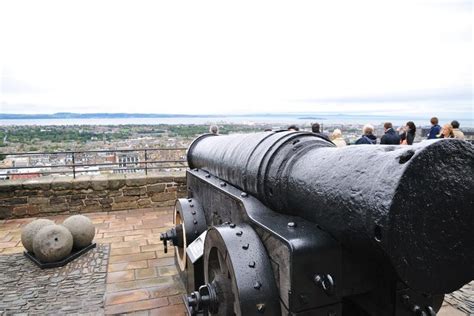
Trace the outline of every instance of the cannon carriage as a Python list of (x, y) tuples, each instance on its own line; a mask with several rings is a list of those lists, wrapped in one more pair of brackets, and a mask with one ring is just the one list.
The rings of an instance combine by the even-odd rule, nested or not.
[(175, 248), (175, 260), (188, 293), (185, 299), (190, 314), (239, 315), (435, 315), (441, 305), (444, 294), (454, 291), (474, 278), (474, 237), (472, 233), (474, 201), (474, 150), (471, 144), (457, 140), (430, 141), (412, 146), (352, 146), (337, 148), (330, 142), (309, 132), (265, 132), (254, 134), (222, 136), (204, 135), (195, 140), (188, 149), (188, 161), (190, 168), (187, 172), (188, 198), (177, 200), (174, 219), (175, 227), (160, 236), (166, 245), (170, 240)]

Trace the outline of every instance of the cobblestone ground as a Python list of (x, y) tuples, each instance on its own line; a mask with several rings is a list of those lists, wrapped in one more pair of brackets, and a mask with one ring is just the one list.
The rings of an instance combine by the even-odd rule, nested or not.
[(0, 256), (0, 315), (2, 311), (7, 315), (21, 313), (50, 315), (71, 313), (75, 312), (101, 314), (104, 310), (104, 297), (106, 286), (107, 259), (109, 254), (109, 245), (101, 245), (91, 250), (81, 257), (62, 267), (53, 269), (41, 269), (34, 264), (21, 253)]

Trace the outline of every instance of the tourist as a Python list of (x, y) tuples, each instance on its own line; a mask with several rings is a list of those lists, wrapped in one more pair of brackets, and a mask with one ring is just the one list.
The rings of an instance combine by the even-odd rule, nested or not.
[(400, 136), (400, 144), (407, 145), (412, 145), (414, 141), (415, 137), (416, 129), (414, 122), (410, 121), (408, 122), (407, 122), (405, 127), (403, 128), (403, 132)]
[(216, 135), (219, 133), (219, 129), (218, 126), (214, 125), (211, 125), (209, 129), (209, 132), (213, 134), (217, 134)]
[(388, 122), (384, 123), (384, 130), (385, 134), (382, 136), (380, 144), (395, 145), (399, 145), (400, 143), (400, 138), (399, 136), (393, 128), (392, 124), (393, 123)]
[(299, 131), (299, 127), (295, 125), (292, 125), (288, 126), (288, 131)]
[(453, 138), (455, 137), (453, 131), (453, 127), (450, 125), (452, 124), (445, 124), (442, 128), (440, 133), (438, 136), (438, 138)]
[(461, 139), (461, 140), (465, 140), (465, 138), (464, 134), (459, 128), (460, 125), (458, 121), (457, 120), (453, 120), (451, 123), (451, 125), (453, 129), (454, 138)]
[(343, 147), (347, 145), (345, 140), (343, 139), (341, 130), (339, 129), (335, 129), (332, 134), (332, 142), (338, 147)]
[(320, 124), (318, 123), (313, 123), (312, 126), (312, 132), (318, 136), (326, 140), (329, 140), (329, 137), (320, 131)]
[(436, 139), (438, 134), (439, 134), (441, 129), (440, 125), (438, 125), (438, 118), (436, 117), (432, 117), (430, 121), (432, 125), (430, 131), (427, 136), (427, 139)]
[(376, 136), (372, 133), (374, 133), (374, 127), (370, 124), (365, 124), (362, 130), (363, 134), (355, 143), (356, 145), (367, 144), (376, 144), (377, 140)]

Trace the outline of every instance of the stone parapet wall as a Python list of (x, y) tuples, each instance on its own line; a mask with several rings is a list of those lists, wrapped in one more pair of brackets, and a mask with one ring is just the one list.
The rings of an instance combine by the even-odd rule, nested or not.
[(94, 212), (105, 212), (119, 210), (169, 206), (174, 205), (176, 199), (187, 195), (186, 179), (184, 173), (165, 173), (167, 174), (136, 175), (83, 176), (75, 179), (63, 177), (51, 177), (25, 180), (5, 181), (0, 182), (0, 219), (16, 218), (60, 214), (70, 214)]

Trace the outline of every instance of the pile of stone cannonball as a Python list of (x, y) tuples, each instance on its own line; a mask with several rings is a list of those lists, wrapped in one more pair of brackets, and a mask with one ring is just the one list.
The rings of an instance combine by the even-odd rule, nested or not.
[(78, 250), (90, 245), (95, 235), (95, 227), (88, 217), (81, 215), (74, 215), (69, 217), (59, 226), (52, 221), (47, 219), (38, 219), (28, 224), (22, 229), (21, 236), (21, 240), (24, 247), (28, 252), (33, 253), (36, 258), (41, 262), (48, 263), (60, 261), (69, 255), (73, 249)]

